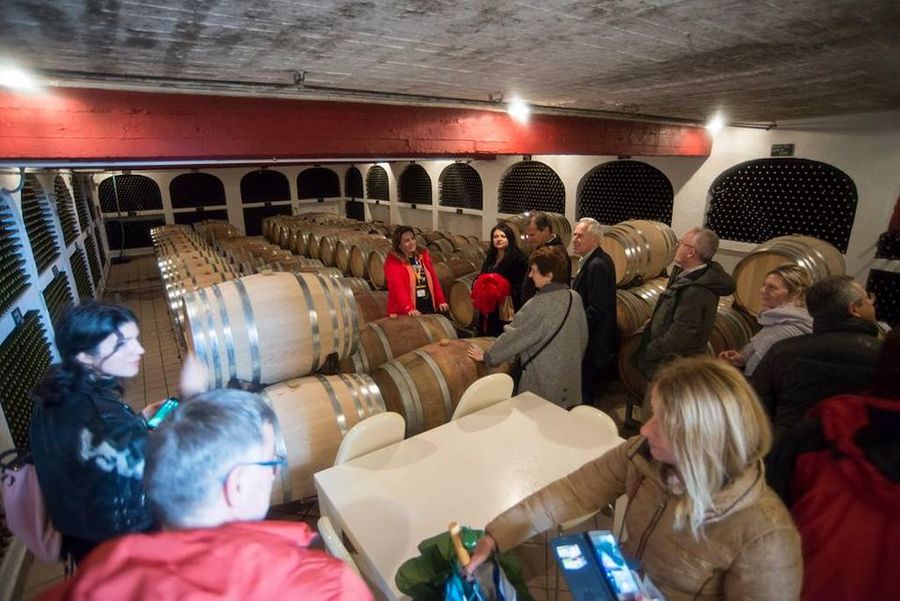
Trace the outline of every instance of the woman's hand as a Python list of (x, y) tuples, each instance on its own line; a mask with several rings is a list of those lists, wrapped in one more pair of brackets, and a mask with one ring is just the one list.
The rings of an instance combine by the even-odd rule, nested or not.
[(490, 535), (485, 534), (478, 542), (471, 555), (469, 564), (462, 568), (463, 574), (467, 577), (471, 577), (477, 568), (487, 560), (496, 549), (496, 541)]
[(413, 317), (418, 317), (422, 315), (422, 314), (419, 310), (415, 309), (413, 309), (406, 315)]
[(479, 347), (473, 345), (469, 345), (467, 352), (468, 356), (472, 359), (479, 362), (483, 362), (484, 358), (484, 350)]
[(718, 356), (719, 358), (724, 360), (734, 366), (740, 368), (744, 367), (745, 362), (740, 352), (733, 350), (728, 350), (721, 352)]
[(438, 307), (438, 309), (441, 313), (445, 313), (449, 311), (449, 304), (445, 302), (446, 303), (440, 303)]
[(192, 397), (207, 391), (209, 388), (209, 378), (205, 364), (201, 361), (192, 353), (188, 353), (184, 360), (180, 378), (179, 387), (181, 395), (181, 399), (186, 400)]
[(155, 415), (165, 401), (166, 400), (162, 400), (150, 404), (146, 406), (141, 412), (142, 417), (146, 420), (148, 420)]

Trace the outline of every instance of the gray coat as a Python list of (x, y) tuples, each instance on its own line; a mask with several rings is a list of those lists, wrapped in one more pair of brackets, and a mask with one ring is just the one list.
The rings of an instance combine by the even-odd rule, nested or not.
[[(588, 341), (587, 322), (581, 298), (577, 293), (560, 284), (550, 283), (524, 305), (484, 357), (485, 365), (492, 366), (512, 359), (519, 354), (523, 362), (529, 361), (553, 335), (562, 322), (562, 327), (554, 339), (528, 364), (520, 379), (519, 392), (529, 391), (566, 408), (579, 404), (581, 400), (581, 363)], [(563, 322), (570, 296), (572, 301), (568, 317)]]

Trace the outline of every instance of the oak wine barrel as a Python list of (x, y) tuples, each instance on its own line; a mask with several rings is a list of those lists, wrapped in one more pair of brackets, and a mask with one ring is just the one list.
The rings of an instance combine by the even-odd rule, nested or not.
[(392, 316), (367, 323), (360, 327), (359, 342), (356, 352), (341, 362), (341, 372), (370, 373), (375, 368), (401, 355), (442, 339), (457, 339), (457, 334), (449, 320), (440, 313), (416, 317), (404, 316)]
[(455, 280), (451, 287), (447, 297), (451, 315), (454, 321), (461, 326), (467, 328), (473, 327), (477, 324), (478, 314), (471, 297), (471, 290), (474, 282), (480, 274), (477, 272), (473, 272)]
[(360, 325), (383, 318), (388, 317), (387, 306), (387, 301), (388, 293), (385, 291), (371, 291), (369, 292), (360, 292), (354, 293), (355, 301), (357, 306), (358, 318)]
[(368, 417), (385, 411), (385, 404), (377, 387), (369, 376), (364, 374), (341, 374), (329, 376), (318, 375), (289, 380), (267, 387), (261, 395), (275, 412), (279, 423), (279, 435), (276, 441), (276, 451), (286, 457), (288, 467), (281, 471), (280, 479), (273, 486), (273, 502), (284, 502), (306, 498), (316, 495), (313, 476), (317, 472), (332, 466), (343, 436), (356, 424)]
[(630, 220), (616, 224), (605, 231), (601, 247), (610, 255), (615, 267), (617, 285), (624, 286), (639, 280), (646, 280), (657, 277), (673, 260), (677, 245), (677, 238), (673, 230), (667, 225), (661, 222), (641, 220)]
[(316, 372), (334, 352), (340, 360), (355, 351), (359, 326), (357, 308), (352, 292), (335, 278), (313, 273), (264, 272), (200, 289), (184, 297), (186, 312), (185, 335), (189, 349), (194, 351), (205, 364), (216, 386), (224, 386), (232, 378), (258, 383), (273, 383)]
[(430, 344), (385, 363), (373, 371), (371, 375), (382, 394), (387, 411), (396, 411), (405, 417), (407, 437), (448, 422), (462, 394), (474, 381), (488, 373), (484, 363), (475, 361), (468, 357), (467, 350), (470, 344), (488, 350), (496, 339), (490, 337), (461, 340), (445, 340)]

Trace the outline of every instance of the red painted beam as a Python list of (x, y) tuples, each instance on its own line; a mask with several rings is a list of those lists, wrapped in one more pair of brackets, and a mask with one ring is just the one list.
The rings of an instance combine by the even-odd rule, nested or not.
[(281, 99), (132, 92), (91, 89), (55, 89), (46, 95), (26, 95), (0, 91), (0, 157), (5, 160), (172, 160), (289, 158), (400, 157), (447, 157), (507, 154), (548, 154), (708, 156), (712, 142), (702, 127), (564, 116), (532, 114), (528, 124), (518, 124), (504, 112), (467, 109)]

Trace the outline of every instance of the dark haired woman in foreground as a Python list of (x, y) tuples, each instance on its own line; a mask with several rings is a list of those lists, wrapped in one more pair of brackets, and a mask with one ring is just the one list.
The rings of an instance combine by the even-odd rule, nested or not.
[[(123, 401), (122, 379), (137, 375), (144, 350), (140, 343), (137, 319), (131, 310), (120, 305), (89, 302), (73, 308), (63, 316), (56, 326), (56, 345), (62, 360), (49, 368), (44, 378), (32, 391), (35, 408), (30, 430), (31, 450), (42, 491), (52, 523), (63, 535), (63, 553), (78, 562), (97, 544), (124, 533), (148, 530), (155, 524), (144, 498), (142, 484), (144, 464), (143, 453), (148, 431), (146, 420), (155, 413), (160, 403), (149, 404), (139, 416)], [(185, 362), (181, 383), (183, 398), (206, 389), (205, 372), (190, 356)]]

